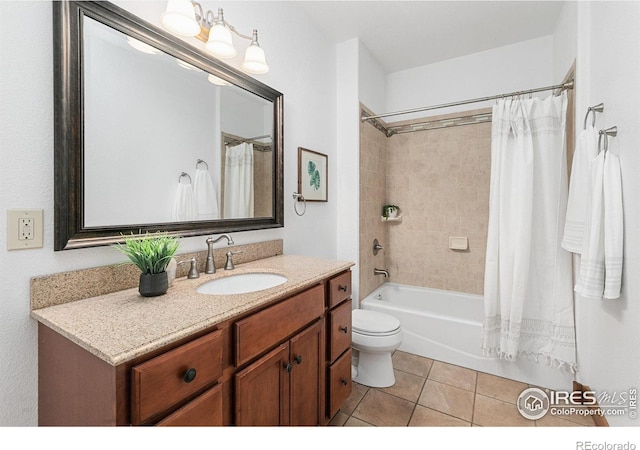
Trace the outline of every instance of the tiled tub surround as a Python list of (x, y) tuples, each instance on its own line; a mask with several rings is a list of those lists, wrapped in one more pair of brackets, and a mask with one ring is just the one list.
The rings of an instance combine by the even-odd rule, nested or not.
[[(397, 283), (477, 294), (483, 294), (484, 268), (489, 202), (491, 122), (478, 124), (400, 134), (387, 138), (368, 123), (361, 126), (361, 212), (360, 225), (364, 235), (361, 239), (361, 279), (360, 300), (385, 280), (368, 275), (368, 265), (374, 257), (370, 253), (374, 233), (384, 247), (384, 261), (376, 259), (376, 263), (389, 270), (392, 281)], [(380, 223), (380, 209), (385, 202), (401, 206), (402, 223)], [(465, 236), (469, 238), (469, 249), (465, 251), (449, 250), (449, 236)], [(449, 118), (488, 110), (484, 109), (431, 117), (432, 119)], [(379, 160), (381, 150), (386, 155), (385, 161)], [(387, 125), (401, 124), (406, 122), (395, 122)]]
[[(385, 269), (387, 264), (385, 260), (387, 249), (387, 229), (389, 225), (381, 221), (381, 211), (386, 199), (386, 157), (387, 137), (368, 122), (360, 122), (360, 229), (360, 268), (359, 272), (360, 282), (360, 300), (373, 291), (386, 281), (384, 277), (374, 274), (374, 268)], [(384, 249), (374, 256), (372, 250), (374, 239), (378, 239)]]
[[(250, 310), (301, 290), (351, 267), (351, 262), (331, 260), (300, 256), (281, 255), (238, 265), (232, 272), (222, 270), (210, 275), (203, 274), (197, 279), (178, 278), (164, 296), (142, 298), (135, 288), (31, 311), (32, 317), (111, 365), (115, 366), (187, 337)], [(196, 293), (197, 286), (211, 280), (239, 274), (257, 272), (284, 274), (288, 280), (284, 284), (261, 291), (232, 295), (208, 295)]]

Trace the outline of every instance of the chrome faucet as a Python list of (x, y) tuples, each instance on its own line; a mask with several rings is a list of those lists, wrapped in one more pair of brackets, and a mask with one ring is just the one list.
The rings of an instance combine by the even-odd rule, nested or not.
[(382, 275), (386, 278), (388, 278), (390, 276), (387, 270), (374, 268), (374, 275)]
[(205, 274), (212, 274), (216, 272), (215, 264), (214, 259), (213, 244), (218, 242), (223, 239), (227, 238), (227, 245), (231, 245), (235, 243), (229, 234), (224, 234), (215, 239), (212, 237), (207, 238), (206, 242), (208, 246), (208, 250), (205, 268)]

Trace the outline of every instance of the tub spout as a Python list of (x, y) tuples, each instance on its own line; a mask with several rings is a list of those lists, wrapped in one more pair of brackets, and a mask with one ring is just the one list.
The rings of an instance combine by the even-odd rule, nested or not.
[(388, 278), (390, 276), (387, 270), (374, 268), (374, 275), (382, 275), (386, 278)]

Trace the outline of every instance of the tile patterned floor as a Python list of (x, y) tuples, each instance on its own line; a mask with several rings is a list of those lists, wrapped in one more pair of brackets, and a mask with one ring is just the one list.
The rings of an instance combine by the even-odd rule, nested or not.
[(396, 382), (394, 386), (387, 388), (372, 388), (354, 383), (352, 393), (343, 407), (332, 420), (330, 425), (337, 426), (421, 427), (426, 426), (505, 426), (544, 427), (594, 426), (591, 418), (578, 415), (559, 417), (548, 414), (540, 420), (532, 421), (522, 417), (516, 407), (516, 401), (520, 393), (530, 385), (403, 352), (397, 351), (392, 355)]

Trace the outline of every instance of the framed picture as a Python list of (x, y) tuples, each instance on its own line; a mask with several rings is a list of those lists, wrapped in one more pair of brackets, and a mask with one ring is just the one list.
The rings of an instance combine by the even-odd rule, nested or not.
[(328, 160), (327, 155), (300, 147), (298, 149), (298, 192), (308, 201), (328, 202), (327, 192)]

